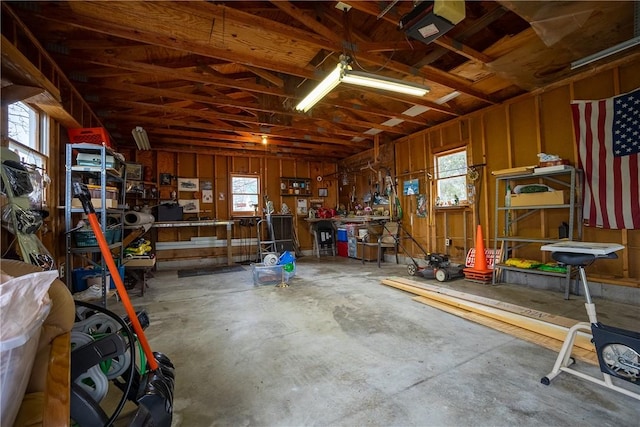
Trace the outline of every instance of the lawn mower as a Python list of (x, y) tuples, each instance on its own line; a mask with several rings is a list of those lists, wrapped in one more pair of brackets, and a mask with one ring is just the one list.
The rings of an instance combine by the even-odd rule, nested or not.
[[(404, 227), (400, 221), (399, 226), (401, 227), (403, 234), (407, 236), (424, 254), (424, 258), (428, 263), (426, 267), (420, 266), (413, 257), (409, 255), (411, 262), (407, 267), (409, 275), (414, 276), (419, 275), (428, 279), (434, 279), (443, 282), (460, 277), (464, 277), (463, 269), (465, 265), (454, 264), (449, 261), (448, 255), (440, 253), (428, 253), (420, 244)], [(402, 249), (405, 254), (409, 253), (398, 240), (398, 246)]]
[(412, 258), (413, 263), (408, 265), (407, 268), (409, 275), (414, 276), (419, 275), (430, 280), (434, 278), (439, 281), (443, 282), (460, 277), (464, 277), (463, 270), (464, 266), (451, 263), (449, 260), (448, 255), (439, 253), (427, 253), (425, 257), (428, 262), (427, 267), (422, 267)]

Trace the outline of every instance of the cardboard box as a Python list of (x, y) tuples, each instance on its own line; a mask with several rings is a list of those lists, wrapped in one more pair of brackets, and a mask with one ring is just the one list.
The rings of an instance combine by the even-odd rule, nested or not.
[(125, 258), (123, 261), (123, 265), (127, 268), (149, 268), (155, 266), (156, 262), (156, 258)]
[(511, 207), (543, 206), (548, 205), (561, 205), (567, 203), (567, 196), (565, 191), (552, 191), (548, 192), (532, 193), (511, 194)]
[(377, 244), (373, 246), (366, 245), (359, 242), (357, 245), (357, 253), (356, 258), (360, 259), (364, 259), (366, 261), (377, 261), (377, 253), (378, 249)]

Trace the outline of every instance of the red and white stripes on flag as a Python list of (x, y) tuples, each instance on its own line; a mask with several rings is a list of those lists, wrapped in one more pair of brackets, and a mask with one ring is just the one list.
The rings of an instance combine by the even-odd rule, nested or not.
[(610, 229), (640, 229), (640, 88), (632, 92), (604, 100), (584, 101), (572, 101), (573, 124), (578, 148), (579, 165), (585, 174), (583, 209), (586, 225)]

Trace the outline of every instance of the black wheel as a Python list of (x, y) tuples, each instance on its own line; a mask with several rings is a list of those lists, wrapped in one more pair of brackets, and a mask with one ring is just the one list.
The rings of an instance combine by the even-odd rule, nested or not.
[(414, 264), (409, 264), (407, 267), (408, 274), (412, 276), (415, 276), (417, 272), (417, 266)]
[(544, 385), (549, 385), (550, 383), (550, 381), (548, 377), (545, 377), (541, 378), (541, 383)]
[(640, 377), (640, 354), (634, 349), (625, 344), (617, 343), (609, 343), (600, 347), (597, 352), (602, 371), (603, 365), (608, 374), (635, 383)]
[(435, 277), (438, 281), (443, 282), (447, 281), (449, 279), (449, 275), (447, 271), (443, 269), (437, 269), (435, 272)]

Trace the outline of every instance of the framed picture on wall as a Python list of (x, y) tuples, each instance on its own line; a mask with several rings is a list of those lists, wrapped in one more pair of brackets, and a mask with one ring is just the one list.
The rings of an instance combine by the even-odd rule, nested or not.
[(199, 180), (196, 178), (178, 178), (178, 191), (186, 191), (195, 192), (199, 190)]
[(318, 196), (321, 197), (327, 197), (328, 195), (328, 189), (326, 188), (319, 188), (318, 191)]
[(183, 207), (183, 213), (196, 213), (200, 212), (200, 208), (199, 201), (198, 199), (179, 199), (178, 204)]
[(169, 173), (161, 173), (160, 176), (160, 185), (171, 185), (172, 177), (173, 176)]
[(143, 179), (143, 168), (141, 164), (135, 163), (126, 163), (126, 172), (127, 180), (129, 180), (138, 181)]

